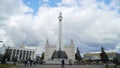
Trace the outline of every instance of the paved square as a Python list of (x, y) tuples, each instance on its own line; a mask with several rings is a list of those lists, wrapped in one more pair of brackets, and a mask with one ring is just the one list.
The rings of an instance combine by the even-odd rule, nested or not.
[[(27, 66), (25, 67), (24, 65), (20, 65), (20, 66), (16, 68), (61, 68), (61, 65), (35, 65), (31, 67), (32, 66)], [(70, 65), (65, 65), (65, 68), (104, 68), (104, 66), (102, 65), (76, 65), (68, 66)]]

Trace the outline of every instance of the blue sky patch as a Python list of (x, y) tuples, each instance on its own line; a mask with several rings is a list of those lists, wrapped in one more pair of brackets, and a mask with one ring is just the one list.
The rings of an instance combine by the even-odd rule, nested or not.
[(24, 4), (33, 9), (34, 10), (33, 14), (37, 14), (36, 13), (38, 10), (41, 4), (39, 1), (40, 0), (23, 0)]
[(108, 5), (113, 1), (111, 0), (97, 0), (97, 2), (103, 2), (107, 5)]
[(107, 6), (108, 5), (113, 1), (111, 0), (104, 0), (104, 2)]
[(33, 14), (35, 15), (39, 9), (39, 7), (44, 5), (45, 4), (46, 4), (51, 7), (57, 7), (57, 5), (60, 1), (61, 3), (61, 0), (50, 0), (47, 2), (42, 1), (44, 0), (23, 0), (24, 4), (33, 9)]
[(47, 4), (51, 7), (57, 7), (57, 4), (61, 2), (61, 0), (49, 0), (49, 2)]

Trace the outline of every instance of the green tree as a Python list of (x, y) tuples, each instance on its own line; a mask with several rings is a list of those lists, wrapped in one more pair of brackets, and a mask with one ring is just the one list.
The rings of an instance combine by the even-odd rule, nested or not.
[(101, 60), (103, 63), (107, 63), (109, 60), (107, 55), (106, 52), (105, 52), (103, 47), (101, 47), (101, 53), (100, 54)]
[(75, 54), (75, 58), (78, 62), (82, 60), (82, 58), (80, 54), (79, 48), (77, 46), (77, 50)]
[(8, 46), (8, 49), (6, 49), (5, 53), (2, 58), (1, 63), (1, 64), (5, 64), (10, 58), (10, 51), (8, 50), (10, 50)]
[(2, 59), (3, 55), (1, 53), (0, 56), (0, 62)]
[(41, 56), (41, 60), (44, 60), (44, 51)]
[(116, 57), (114, 57), (113, 60), (114, 63), (117, 64), (119, 63)]

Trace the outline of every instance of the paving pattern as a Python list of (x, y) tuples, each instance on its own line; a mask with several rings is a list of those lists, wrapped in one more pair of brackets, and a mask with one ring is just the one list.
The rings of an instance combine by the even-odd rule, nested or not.
[[(18, 67), (15, 68), (61, 68), (61, 65), (40, 65), (28, 66), (21, 65)], [(102, 65), (76, 65), (68, 66), (70, 65), (65, 65), (65, 68), (106, 68)]]

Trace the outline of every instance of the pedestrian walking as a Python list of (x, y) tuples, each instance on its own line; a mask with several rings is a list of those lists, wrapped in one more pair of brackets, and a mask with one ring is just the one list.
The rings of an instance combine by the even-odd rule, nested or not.
[(33, 60), (30, 60), (30, 66), (32, 66), (33, 62)]
[(69, 59), (69, 65), (72, 66), (72, 61), (73, 60)]
[(65, 63), (64, 59), (61, 61), (62, 65), (61, 63), (61, 68), (65, 68)]
[(25, 67), (27, 63), (27, 60), (24, 61)]

